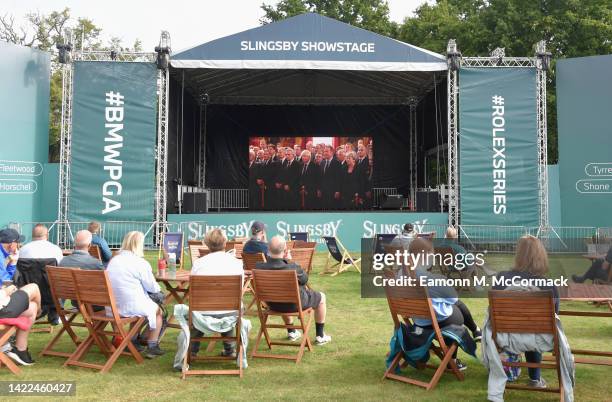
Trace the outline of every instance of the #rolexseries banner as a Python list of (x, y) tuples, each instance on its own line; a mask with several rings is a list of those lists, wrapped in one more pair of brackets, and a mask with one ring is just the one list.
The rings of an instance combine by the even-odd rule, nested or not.
[(539, 220), (536, 84), (536, 70), (532, 68), (466, 68), (459, 71), (459, 159), (461, 224), (466, 225), (515, 225), (536, 226)]
[(95, 219), (117, 221), (123, 220), (138, 221), (152, 221), (154, 216), (156, 116), (157, 108), (156, 88), (157, 70), (153, 63), (121, 62), (74, 62), (74, 81), (71, 180), (69, 214), (71, 220), (80, 221)]

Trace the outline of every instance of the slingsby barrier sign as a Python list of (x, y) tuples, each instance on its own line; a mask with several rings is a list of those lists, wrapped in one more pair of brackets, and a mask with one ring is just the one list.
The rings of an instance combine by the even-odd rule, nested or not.
[(559, 175), (562, 212), (562, 225), (567, 226), (612, 226), (612, 127), (610, 123), (610, 114), (612, 110), (612, 82), (608, 79), (600, 79), (600, 77), (607, 76), (612, 69), (612, 55), (559, 60), (557, 64), (557, 98), (559, 141)]
[(268, 238), (275, 235), (280, 235), (288, 239), (289, 232), (308, 232), (310, 241), (318, 242), (320, 250), (325, 249), (323, 237), (336, 235), (348, 250), (360, 250), (362, 238), (373, 238), (375, 234), (392, 233), (400, 233), (402, 226), (408, 222), (413, 223), (417, 232), (431, 231), (431, 225), (446, 225), (448, 221), (448, 215), (444, 213), (420, 213), (382, 212), (378, 213), (356, 212), (302, 213), (295, 213), (228, 213), (184, 215), (172, 214), (168, 215), (168, 221), (174, 223), (181, 223), (182, 230), (188, 240), (193, 239), (202, 239), (207, 232), (215, 227), (223, 230), (228, 238), (241, 237), (248, 237), (250, 227), (254, 221), (262, 221), (268, 226), (267, 232)]
[(71, 180), (69, 214), (71, 220), (130, 220), (153, 221), (155, 190), (154, 177), (155, 169), (156, 114), (157, 110), (156, 88), (157, 70), (153, 63), (104, 62), (74, 62), (74, 94)]
[(538, 194), (538, 170), (536, 96), (536, 70), (532, 68), (468, 68), (459, 70), (460, 87), (459, 111), (460, 197), (461, 223), (465, 225), (521, 225), (532, 226), (538, 224), (539, 199)]

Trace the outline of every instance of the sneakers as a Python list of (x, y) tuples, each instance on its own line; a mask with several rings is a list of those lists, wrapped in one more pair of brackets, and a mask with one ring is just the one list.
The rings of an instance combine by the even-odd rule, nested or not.
[(287, 338), (291, 341), (296, 341), (298, 340), (302, 337), (302, 333), (298, 330), (294, 330), (293, 332), (289, 332), (287, 336)]
[(10, 351), (6, 352), (6, 355), (12, 359), (12, 360), (21, 365), (28, 366), (34, 364), (34, 362), (31, 357), (28, 351), (27, 350), (23, 351), (19, 351), (16, 347), (13, 346)]
[(471, 333), (475, 342), (480, 342), (482, 338), (482, 332), (480, 328), (478, 326), (477, 329)]
[(155, 346), (146, 348), (144, 354), (146, 358), (151, 359), (164, 355), (166, 353), (157, 345)]
[(327, 335), (323, 335), (322, 337), (320, 336), (316, 336), (315, 340), (315, 344), (318, 345), (323, 345), (331, 341), (331, 336)]
[(237, 356), (236, 350), (235, 349), (227, 350), (224, 349), (221, 353), (220, 355), (223, 357), (229, 357), (236, 358)]
[(539, 380), (533, 380), (531, 379), (529, 380), (527, 385), (530, 387), (537, 388), (547, 388), (547, 384), (545, 380), (544, 380), (541, 376)]
[[(459, 359), (455, 359), (455, 363), (459, 371), (463, 371), (467, 370), (468, 366)], [(451, 368), (449, 367), (448, 367), (449, 369)]]

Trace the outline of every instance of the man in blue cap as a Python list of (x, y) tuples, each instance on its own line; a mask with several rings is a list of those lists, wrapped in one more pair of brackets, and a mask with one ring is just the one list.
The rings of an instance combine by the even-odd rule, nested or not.
[(24, 236), (20, 235), (18, 231), (10, 228), (0, 230), (0, 251), (2, 254), (0, 258), (0, 281), (7, 281), (12, 280), (15, 272), (18, 258), (18, 245), (24, 241)]
[(251, 231), (251, 236), (249, 240), (244, 245), (242, 253), (247, 254), (253, 254), (262, 253), (267, 256), (268, 254), (268, 245), (265, 230), (266, 226), (263, 222), (259, 221), (254, 221), (252, 224), (250, 231)]

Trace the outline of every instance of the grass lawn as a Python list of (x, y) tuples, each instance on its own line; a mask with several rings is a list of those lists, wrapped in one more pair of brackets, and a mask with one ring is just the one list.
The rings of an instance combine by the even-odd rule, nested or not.
[[(242, 381), (236, 377), (192, 377), (185, 381), (180, 379), (180, 374), (172, 370), (172, 362), (176, 348), (177, 330), (170, 329), (162, 341), (162, 348), (167, 351), (166, 356), (137, 365), (132, 359), (120, 358), (109, 374), (102, 375), (86, 368), (63, 368), (64, 359), (51, 357), (36, 358), (37, 354), (50, 339), (50, 334), (37, 333), (30, 336), (30, 349), (37, 362), (34, 366), (24, 368), (19, 380), (42, 381), (77, 381), (77, 398), (83, 400), (204, 400), (368, 400), (451, 401), (486, 401), (487, 372), (478, 360), (460, 352), (460, 357), (468, 366), (463, 383), (448, 375), (444, 375), (435, 390), (427, 391), (417, 387), (389, 380), (381, 381), (385, 358), (392, 329), (392, 322), (385, 299), (360, 299), (360, 275), (351, 272), (332, 278), (315, 274), (311, 275), (311, 285), (328, 295), (328, 315), (326, 330), (333, 338), (332, 342), (306, 353), (300, 365), (287, 361), (268, 359), (251, 359)], [(604, 318), (563, 317), (563, 323), (572, 348), (608, 350), (612, 348), (612, 324)], [(575, 401), (612, 401), (611, 368), (602, 366), (577, 365)], [(553, 394), (509, 390), (506, 395), (508, 401), (540, 400), (545, 401), (556, 400)], [(478, 322), (482, 323), (487, 303), (485, 299), (464, 299)], [(585, 262), (567, 257), (556, 257), (552, 265), (585, 266)], [(489, 263), (497, 268), (510, 266), (510, 257), (490, 257)], [(325, 261), (325, 253), (316, 253), (314, 271), (321, 271)], [(253, 343), (259, 327), (258, 317), (248, 317), (254, 325), (249, 338)], [(567, 303), (566, 308), (591, 310), (595, 308), (584, 303)], [(17, 379), (4, 368), (0, 372), (2, 382)], [(544, 369), (544, 377), (553, 385), (553, 372)], [(432, 372), (428, 370), (420, 375), (425, 380)], [(520, 381), (525, 382), (528, 374), (524, 370)], [(156, 256), (151, 253), (148, 258), (153, 262)], [(64, 342), (67, 351), (70, 346), (68, 342)], [(286, 334), (278, 331), (279, 337)]]

